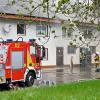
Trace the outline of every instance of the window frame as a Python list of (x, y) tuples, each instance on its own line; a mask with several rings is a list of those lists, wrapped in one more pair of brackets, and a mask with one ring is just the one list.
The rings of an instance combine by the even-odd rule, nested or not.
[(67, 36), (68, 38), (72, 38), (73, 36), (73, 29), (71, 28), (70, 27), (67, 31)]
[[(25, 37), (26, 33), (26, 24), (24, 23), (18, 23), (17, 26), (17, 35), (22, 36), (24, 35)], [(23, 29), (23, 34), (19, 33), (18, 31), (18, 25), (22, 25), (21, 24), (25, 27), (23, 28), (25, 29), (21, 28), (21, 26), (19, 26), (22, 30)]]
[[(30, 45), (30, 55), (36, 55), (37, 51), (36, 52), (36, 47), (32, 45)], [(35, 51), (33, 52), (32, 53), (33, 50), (32, 49), (33, 47)], [(32, 50), (32, 51), (31, 52), (31, 50)]]
[[(45, 36), (48, 37), (48, 25), (36, 25), (36, 35), (37, 37), (43, 37)], [(39, 31), (42, 33), (45, 31), (45, 34), (40, 34), (40, 33), (38, 34), (38, 31)], [(43, 27), (45, 27), (45, 30), (43, 30)], [(37, 29), (38, 27), (39, 29)], [(41, 32), (42, 31), (42, 32)]]
[[(24, 51), (14, 51), (11, 53), (11, 65), (13, 70), (16, 70), (16, 69), (18, 70), (18, 69), (23, 69), (24, 68)], [(14, 57), (17, 55), (17, 57), (18, 57), (18, 53), (20, 53), (22, 56), (20, 56), (20, 58), (18, 59), (18, 58), (16, 60), (15, 59), (12, 59)], [(20, 60), (20, 63), (16, 63), (16, 61), (19, 61), (19, 59), (22, 59)], [(15, 54), (17, 54), (15, 55)], [(16, 65), (16, 64), (18, 64)], [(20, 65), (21, 64), (21, 65)]]
[[(86, 29), (83, 29), (83, 33), (86, 34), (87, 34), (87, 35), (83, 37), (87, 39), (92, 38), (92, 33), (93, 35), (92, 31), (94, 30), (88, 28), (84, 28)], [(86, 32), (87, 33), (85, 33), (85, 32)]]
[(44, 56), (43, 61), (47, 61), (48, 59), (48, 48), (45, 48), (46, 52), (45, 50), (45, 58)]
[(62, 38), (66, 38), (67, 34), (67, 28), (66, 27), (62, 27)]
[[(91, 53), (92, 54), (94, 54), (96, 51), (96, 46), (89, 46)], [(95, 47), (95, 51), (94, 49)]]
[(89, 35), (90, 33), (93, 34), (94, 27), (92, 26), (85, 26), (84, 24), (84, 29), (81, 25), (80, 27), (80, 31), (84, 34), (82, 35), (87, 34), (86, 37), (84, 35), (83, 37), (88, 40), (92, 38), (92, 34), (90, 37)]
[[(76, 54), (76, 47), (70, 46), (70, 44), (67, 48), (67, 53), (70, 54)], [(75, 49), (74, 50), (74, 51), (71, 50)], [(69, 47), (70, 47), (70, 48), (69, 49)]]

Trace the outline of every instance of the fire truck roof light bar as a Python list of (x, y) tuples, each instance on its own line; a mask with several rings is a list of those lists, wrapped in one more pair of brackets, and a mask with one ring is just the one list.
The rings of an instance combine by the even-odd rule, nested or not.
[(19, 41), (20, 38), (22, 40), (19, 42), (23, 42), (23, 37), (17, 37), (19, 38), (15, 41)]
[(6, 41), (8, 42), (12, 42), (14, 40), (12, 39), (7, 39)]
[(35, 39), (29, 39), (29, 42), (35, 42), (37, 40)]
[[(4, 40), (1, 36), (0, 38), (0, 43), (7, 44), (5, 43), (17, 42), (24, 42), (23, 39), (23, 37), (17, 37), (19, 38), (15, 41), (12, 40), (14, 39), (6, 39), (6, 41), (4, 41)], [(37, 40), (35, 39), (29, 39), (29, 42), (35, 42)]]

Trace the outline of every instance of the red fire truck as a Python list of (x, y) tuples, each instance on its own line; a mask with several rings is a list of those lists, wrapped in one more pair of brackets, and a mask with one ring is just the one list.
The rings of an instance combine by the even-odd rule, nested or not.
[[(9, 40), (0, 42), (0, 84), (6, 84), (8, 85), (12, 83), (12, 84), (17, 82), (21, 82), (25, 83), (26, 86), (32, 86), (34, 83), (34, 79), (36, 79), (40, 77), (41, 75), (41, 61), (45, 55), (45, 50), (44, 46), (41, 46), (36, 43), (34, 39), (30, 39), (30, 41), (26, 42), (22, 40), (24, 39), (20, 37), (17, 41), (12, 41), (10, 38)], [(20, 40), (22, 41), (19, 41)]]

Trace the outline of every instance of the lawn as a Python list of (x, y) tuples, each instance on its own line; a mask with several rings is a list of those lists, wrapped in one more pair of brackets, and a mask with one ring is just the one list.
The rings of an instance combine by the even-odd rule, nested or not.
[(13, 91), (6, 91), (0, 92), (0, 100), (100, 100), (100, 80), (92, 80), (90, 81), (78, 82), (77, 84), (77, 82), (69, 84), (64, 84), (48, 87), (33, 87), (21, 89)]

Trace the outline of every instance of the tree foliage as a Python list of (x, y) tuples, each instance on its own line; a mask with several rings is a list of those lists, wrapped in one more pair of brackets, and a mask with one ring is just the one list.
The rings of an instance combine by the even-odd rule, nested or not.
[[(49, 19), (49, 16), (50, 18), (49, 14), (52, 13), (55, 15), (51, 17), (54, 18), (58, 18), (58, 15), (61, 14), (63, 15), (61, 16), (67, 17), (63, 20), (62, 21), (62, 25), (64, 25), (65, 23), (65, 27), (67, 22), (68, 24), (69, 22), (68, 26), (70, 30), (71, 28), (74, 32), (77, 28), (79, 31), (78, 30), (78, 35), (76, 34), (72, 34), (74, 35), (73, 37), (73, 41), (72, 39), (71, 44), (74, 44), (79, 45), (79, 43), (83, 44), (87, 44), (86, 45), (90, 43), (95, 41), (95, 42), (100, 40), (97, 33), (99, 33), (100, 29), (100, 25), (99, 21), (100, 17), (100, 0), (58, 0), (58, 2), (55, 1), (57, 0), (12, 0), (10, 3), (13, 5), (18, 4), (25, 10), (26, 10), (31, 17), (33, 13), (34, 13), (39, 7), (42, 12), (43, 10), (43, 13), (47, 13)], [(85, 32), (80, 31), (80, 27), (85, 27), (85, 23), (87, 23), (88, 24), (86, 28), (88, 27), (89, 28), (91, 27), (95, 29), (95, 31), (89, 33), (88, 31), (88, 34), (85, 30)], [(55, 35), (54, 37), (58, 37), (60, 36), (56, 36), (56, 33), (53, 30), (53, 32)], [(18, 9), (19, 14), (22, 14), (20, 10)], [(78, 43), (77, 40), (81, 42)], [(67, 35), (67, 32), (66, 33)], [(98, 45), (98, 42), (97, 43)]]

